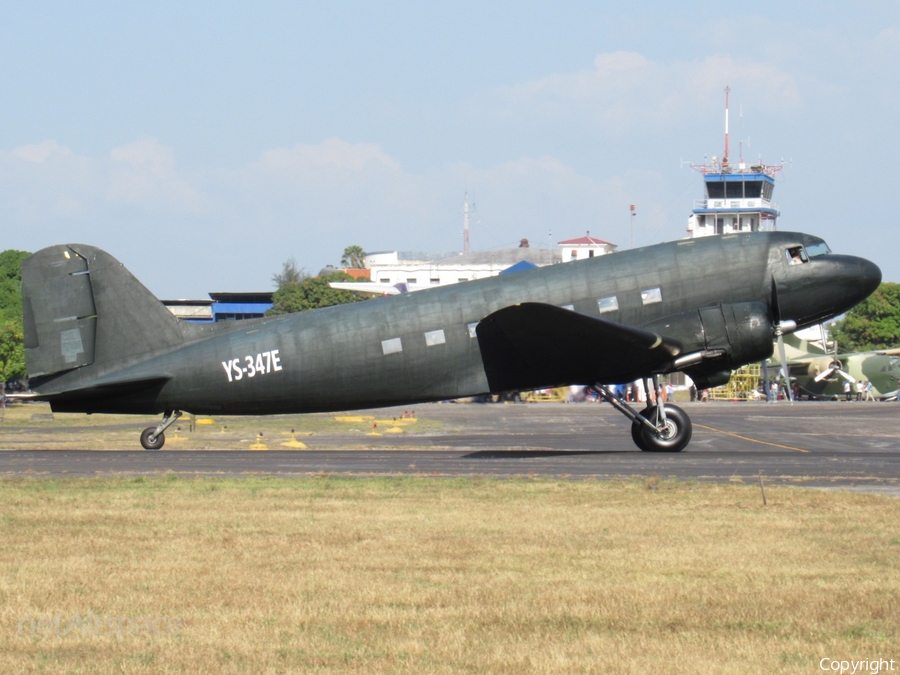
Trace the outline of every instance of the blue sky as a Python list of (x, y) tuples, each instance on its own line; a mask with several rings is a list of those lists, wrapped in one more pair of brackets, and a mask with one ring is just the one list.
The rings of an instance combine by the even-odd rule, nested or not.
[(678, 3), (637, 6), (610, 2), (417, 3), (217, 3), (10, 2), (0, 5), (0, 226), (4, 247), (32, 250), (60, 242), (90, 243), (112, 252), (160, 298), (203, 297), (210, 290), (269, 290), (272, 276), (290, 255), (311, 272), (338, 262), (344, 246), (357, 243), (367, 250), (459, 250), (464, 192), (476, 203), (471, 240), (475, 250), (514, 245), (524, 236), (541, 245), (590, 233), (629, 246), (629, 204), (637, 204), (636, 246), (682, 237), (693, 202), (701, 196), (701, 177), (681, 163), (723, 153), (723, 87), (731, 86), (732, 159), (742, 143), (745, 158), (787, 164), (776, 185), (780, 229), (806, 231), (825, 237), (835, 251), (864, 255), (882, 266), (886, 280), (900, 281), (894, 206), (900, 143), (900, 2), (834, 2)]

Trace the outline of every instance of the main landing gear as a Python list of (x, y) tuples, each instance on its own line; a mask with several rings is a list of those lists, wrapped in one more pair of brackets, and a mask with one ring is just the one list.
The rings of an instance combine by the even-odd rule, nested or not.
[(140, 439), (141, 445), (147, 450), (159, 450), (165, 443), (164, 431), (182, 416), (182, 412), (169, 410), (165, 412), (162, 420), (158, 426), (146, 428), (141, 434)]
[(692, 425), (689, 417), (682, 409), (676, 406), (662, 403), (658, 377), (654, 375), (653, 377), (644, 379), (645, 391), (655, 391), (655, 403), (650, 404), (639, 413), (634, 412), (625, 400), (617, 395), (607, 386), (599, 384), (595, 387), (599, 394), (632, 421), (631, 434), (635, 443), (642, 451), (653, 452), (680, 452), (690, 441), (692, 434)]

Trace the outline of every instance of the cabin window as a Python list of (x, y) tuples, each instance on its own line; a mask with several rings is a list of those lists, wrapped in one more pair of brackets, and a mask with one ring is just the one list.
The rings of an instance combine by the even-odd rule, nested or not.
[(796, 246), (786, 249), (786, 257), (789, 264), (794, 265), (806, 263), (809, 260), (806, 252), (803, 246)]
[(616, 296), (609, 296), (598, 300), (598, 309), (600, 313), (604, 313), (618, 310), (618, 302)]
[(381, 341), (383, 353), (385, 355), (402, 352), (402, 343), (401, 338), (397, 337)]
[(440, 278), (430, 278), (430, 284), (433, 285), (439, 285), (440, 283)]
[(412, 285), (417, 283), (417, 279), (415, 278), (408, 278), (407, 277), (406, 282), (408, 285)]
[(477, 322), (472, 322), (467, 324), (468, 333), (470, 338), (474, 338), (477, 337), (476, 328), (479, 322), (475, 321)]
[(814, 257), (831, 253), (830, 249), (826, 243), (824, 241), (816, 243), (806, 246), (806, 252), (810, 257)]
[(425, 333), (426, 346), (433, 346), (443, 344), (445, 344), (445, 335), (443, 329), (438, 329), (440, 330), (430, 331)]
[(380, 278), (379, 281), (379, 283), (385, 284), (389, 284), (390, 283), (390, 279), (388, 278)]
[(662, 301), (661, 289), (657, 287), (657, 288), (648, 289), (641, 291), (641, 297), (643, 305), (658, 303)]

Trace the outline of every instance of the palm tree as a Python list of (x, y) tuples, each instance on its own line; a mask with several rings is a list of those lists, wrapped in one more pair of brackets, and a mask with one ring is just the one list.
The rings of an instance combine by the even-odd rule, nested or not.
[(365, 268), (365, 252), (362, 247), (356, 245), (352, 245), (345, 248), (341, 261), (341, 265), (346, 268), (359, 269)]

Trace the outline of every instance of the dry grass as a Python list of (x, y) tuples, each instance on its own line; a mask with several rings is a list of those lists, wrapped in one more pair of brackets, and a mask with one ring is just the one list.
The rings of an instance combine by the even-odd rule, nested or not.
[[(758, 488), (659, 482), (587, 482), (408, 479), (279, 479), (185, 480), (172, 476), (160, 479), (3, 481), (0, 491), (0, 672), (244, 673), (248, 672), (409, 673), (720, 673), (817, 672), (820, 658), (900, 658), (900, 500), (868, 495), (769, 487), (769, 507), (761, 507)], [(180, 634), (117, 635), (19, 629), (20, 619), (62, 617), (63, 625), (76, 615), (119, 618), (166, 617), (181, 620)]]
[[(193, 432), (189, 431), (189, 416), (184, 416), (166, 432), (165, 450), (230, 449), (247, 450), (262, 433), (262, 441), (272, 450), (290, 449), (281, 444), (293, 439), (315, 449), (317, 437), (341, 435), (349, 438), (341, 449), (366, 449), (374, 443), (380, 446), (391, 443), (388, 428), (406, 435), (427, 434), (443, 427), (439, 421), (421, 418), (411, 421), (385, 417), (357, 416), (351, 413), (259, 416), (198, 416), (197, 420), (208, 420), (211, 424), (197, 424)], [(104, 450), (141, 449), (138, 439), (141, 429), (159, 424), (161, 416), (149, 416), (66, 413), (51, 414), (49, 404), (43, 403), (15, 404), (0, 413), (0, 448), (20, 450)], [(382, 437), (368, 436), (374, 423)]]

